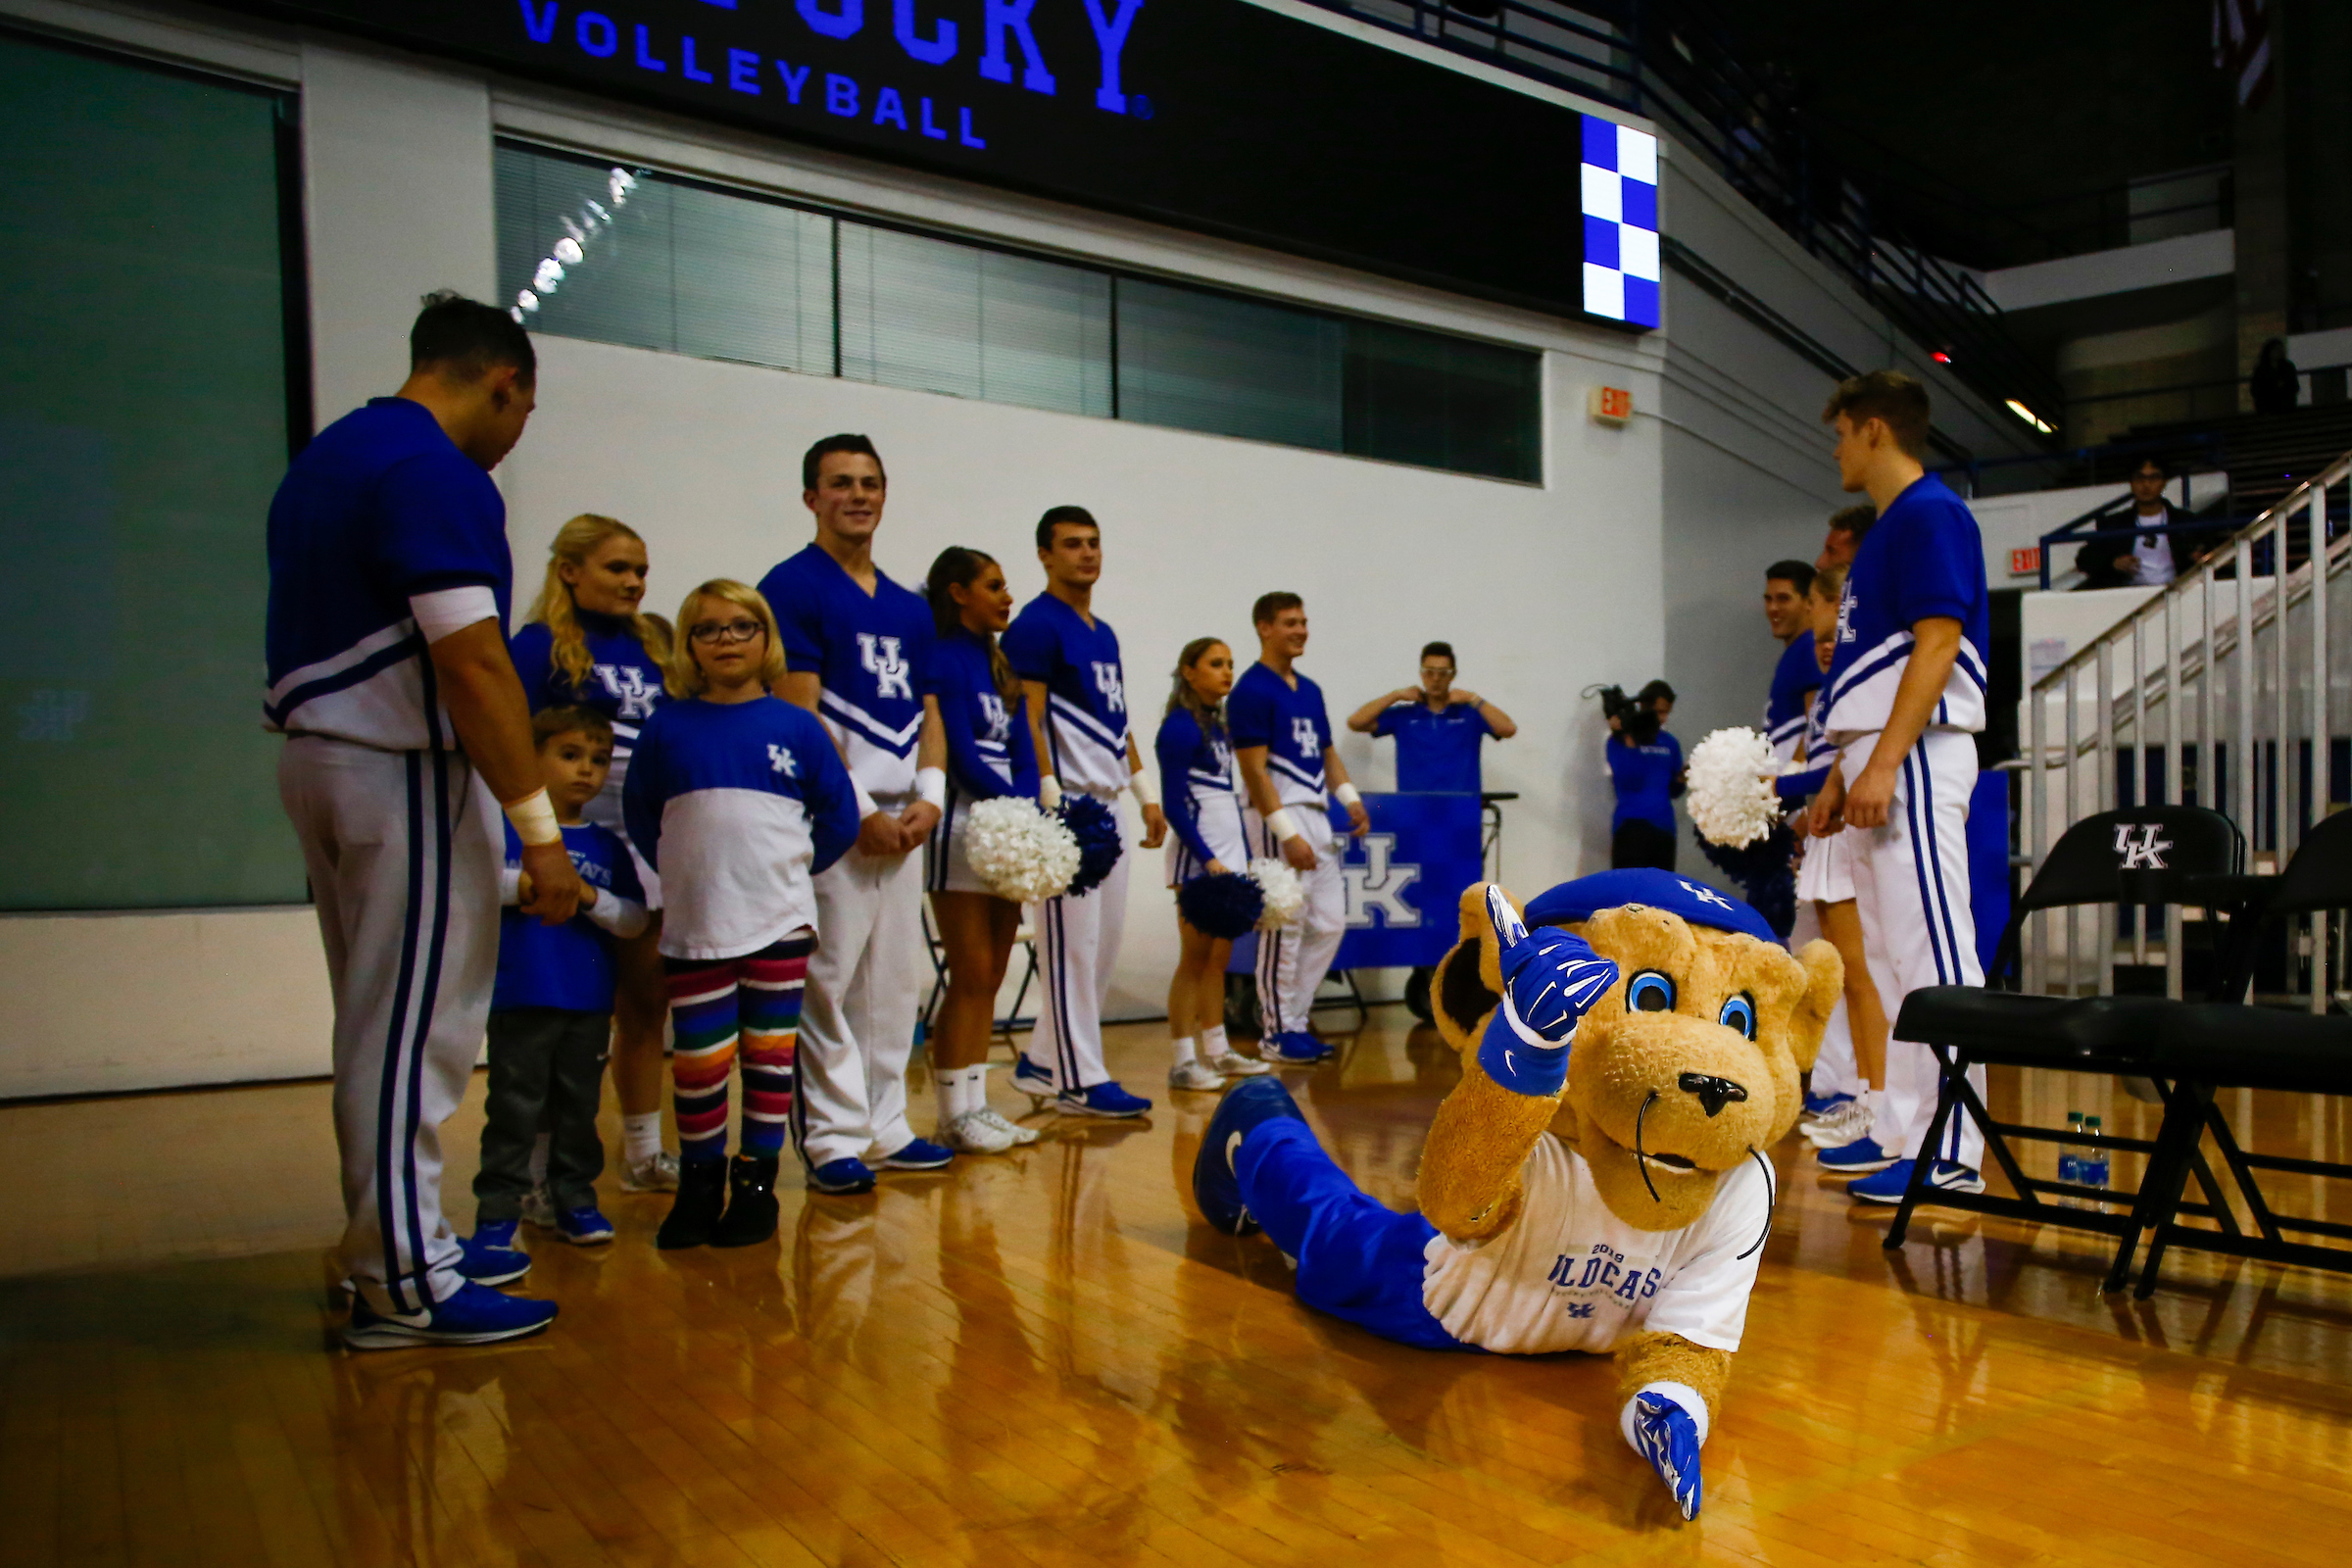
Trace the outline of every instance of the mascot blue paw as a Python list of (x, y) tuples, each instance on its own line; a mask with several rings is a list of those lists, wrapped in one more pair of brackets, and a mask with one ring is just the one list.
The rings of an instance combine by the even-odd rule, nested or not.
[(1695, 1519), (1701, 1508), (1700, 1445), (1696, 1425), (1681, 1404), (1657, 1393), (1637, 1395), (1633, 1433), (1638, 1447), (1669, 1489), (1685, 1520)]
[(1549, 1043), (1564, 1044), (1583, 1015), (1618, 979), (1618, 965), (1597, 956), (1583, 939), (1557, 927), (1540, 927), (1531, 933), (1511, 907), (1498, 885), (1487, 888), (1489, 917), (1494, 929), (1498, 963), (1514, 1012), (1528, 1029)]

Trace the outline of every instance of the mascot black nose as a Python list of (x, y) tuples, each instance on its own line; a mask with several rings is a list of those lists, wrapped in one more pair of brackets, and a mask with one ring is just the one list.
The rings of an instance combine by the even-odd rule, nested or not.
[(1728, 1102), (1747, 1101), (1748, 1095), (1744, 1086), (1728, 1079), (1695, 1073), (1684, 1073), (1679, 1077), (1678, 1088), (1698, 1098), (1707, 1117), (1715, 1117)]

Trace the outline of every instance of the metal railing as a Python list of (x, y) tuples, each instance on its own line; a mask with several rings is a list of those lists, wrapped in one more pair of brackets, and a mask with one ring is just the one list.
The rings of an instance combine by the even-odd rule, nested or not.
[[(2234, 535), (2210, 557), (2031, 686), (2029, 705), (2024, 849), (2034, 868), (2069, 823), (2126, 802), (2200, 804), (2230, 815), (2246, 835), (2257, 870), (2284, 865), (2308, 826), (2336, 807), (2335, 742), (2352, 734), (2352, 457), (2346, 454)], [(2039, 911), (2028, 920), (2023, 952), (2025, 990), (2056, 995), (2113, 994), (2118, 961), (2163, 965), (2167, 995), (2182, 995), (2181, 923), (2170, 923), (2158, 948), (2146, 920), (2135, 920), (2126, 946), (2112, 906)], [(2328, 916), (2317, 915), (2288, 942), (2284, 991), (2319, 1013), (2345, 984), (2343, 932), (2331, 945)]]

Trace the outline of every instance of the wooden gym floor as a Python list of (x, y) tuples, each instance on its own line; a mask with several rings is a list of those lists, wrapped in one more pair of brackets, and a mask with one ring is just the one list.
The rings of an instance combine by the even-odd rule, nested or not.
[[(608, 1194), (617, 1245), (582, 1252), (540, 1238), (531, 1288), (564, 1303), (553, 1334), (502, 1348), (350, 1354), (333, 1348), (321, 1250), (339, 1230), (325, 1087), (305, 1085), (0, 1109), (20, 1192), (0, 1228), (0, 1561), (9, 1564), (1046, 1564), (1662, 1563), (2337, 1564), (2352, 1534), (2352, 1286), (2335, 1277), (2176, 1252), (2153, 1301), (2098, 1298), (2104, 1252), (2087, 1242), (1957, 1215), (1924, 1216), (1901, 1253), (1883, 1251), (1886, 1211), (1856, 1211), (1786, 1144), (1783, 1196), (1730, 1401), (1706, 1452), (1706, 1512), (1686, 1526), (1618, 1435), (1606, 1362), (1434, 1354), (1394, 1347), (1298, 1307), (1272, 1248), (1206, 1233), (1179, 1197), (1209, 1100), (1167, 1102), (1160, 1027), (1116, 1029), (1112, 1066), (1161, 1106), (1141, 1124), (1053, 1122), (1037, 1148), (928, 1177), (891, 1176), (873, 1200), (787, 1197), (778, 1246), (661, 1256), (649, 1245), (667, 1199)], [(1390, 1007), (1348, 1040), (1341, 1061), (1291, 1080), (1342, 1161), (1385, 1201), (1406, 1203), (1424, 1125), (1455, 1072), (1444, 1046)], [(2242, 1096), (2232, 1114), (2266, 1152), (2347, 1157), (2345, 1107)], [(2152, 1132), (2153, 1117), (2107, 1083), (1995, 1079), (1996, 1111), (2099, 1109), (2112, 1132)], [(480, 1079), (447, 1132), (453, 1215), (469, 1215)], [(2280, 1207), (2324, 1214), (2314, 1183), (2282, 1183)]]

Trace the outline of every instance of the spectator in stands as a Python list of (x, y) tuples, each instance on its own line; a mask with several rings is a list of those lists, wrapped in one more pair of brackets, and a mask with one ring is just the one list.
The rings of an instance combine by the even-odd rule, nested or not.
[(1451, 644), (1436, 640), (1420, 651), (1420, 685), (1396, 689), (1360, 707), (1347, 721), (1351, 731), (1396, 739), (1396, 788), (1401, 792), (1481, 793), (1480, 754), (1484, 738), (1505, 741), (1517, 734), (1515, 722), (1494, 705), (1452, 684), (1458, 669)]
[(1605, 751), (1616, 798), (1612, 823), (1612, 868), (1648, 867), (1674, 871), (1678, 837), (1672, 801), (1683, 793), (1685, 784), (1684, 757), (1680, 741), (1662, 728), (1676, 701), (1674, 690), (1660, 678), (1649, 683), (1635, 696), (1632, 714), (1608, 716), (1611, 733)]
[(2287, 347), (2284, 338), (2273, 337), (2262, 346), (2249, 379), (2251, 397), (2256, 412), (2267, 416), (2292, 412), (2300, 400), (2299, 372), (2287, 354)]
[[(2076, 554), (2075, 566), (2082, 575), (2080, 589), (2132, 586), (2163, 586), (2210, 555), (2216, 541), (2209, 532), (2169, 533), (2156, 531), (2141, 533), (2126, 544), (2110, 539), (2089, 541)], [(2163, 495), (2169, 474), (2155, 458), (2144, 459), (2129, 479), (2137, 522), (2152, 530), (2188, 521)]]

